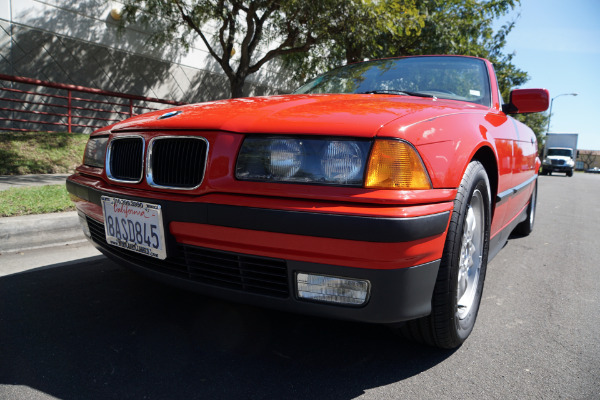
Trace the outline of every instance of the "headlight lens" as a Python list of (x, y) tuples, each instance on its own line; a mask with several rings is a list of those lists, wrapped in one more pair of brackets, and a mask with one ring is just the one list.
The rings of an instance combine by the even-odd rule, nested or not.
[(361, 148), (355, 142), (341, 141), (331, 141), (325, 147), (322, 157), (321, 163), (323, 174), (328, 181), (342, 183), (358, 178), (362, 178), (363, 166), (363, 156)]
[(372, 141), (367, 140), (278, 137), (264, 137), (250, 136), (245, 139), (240, 150), (236, 166), (236, 178), (240, 180), (338, 185), (379, 189), (431, 189), (431, 184), (428, 175), (417, 151), (405, 141), (384, 139)]
[(271, 175), (277, 179), (287, 180), (294, 176), (300, 169), (302, 165), (303, 153), (302, 144), (298, 140), (290, 139), (283, 139), (279, 140), (275, 140), (271, 143), (268, 154), (269, 163), (268, 168)]
[(88, 140), (84, 154), (83, 164), (94, 167), (104, 168), (108, 137), (93, 137)]
[(365, 161), (371, 145), (371, 141), (351, 140), (306, 139), (300, 138), (247, 137), (244, 141), (238, 157), (236, 168), (236, 178), (241, 180), (342, 185), (349, 186), (362, 186), (364, 173)]

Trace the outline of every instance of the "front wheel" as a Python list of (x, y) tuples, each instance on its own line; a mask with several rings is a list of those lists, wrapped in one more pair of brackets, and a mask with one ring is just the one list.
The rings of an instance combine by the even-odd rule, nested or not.
[(472, 161), (468, 166), (464, 175), (456, 197), (440, 266), (432, 299), (432, 311), (430, 315), (416, 320), (406, 322), (399, 327), (399, 332), (407, 338), (430, 345), (445, 348), (454, 348), (460, 346), (470, 334), (475, 323), (481, 299), (486, 271), (489, 245), (491, 213), (491, 198), (489, 180), (484, 167), (479, 161)]

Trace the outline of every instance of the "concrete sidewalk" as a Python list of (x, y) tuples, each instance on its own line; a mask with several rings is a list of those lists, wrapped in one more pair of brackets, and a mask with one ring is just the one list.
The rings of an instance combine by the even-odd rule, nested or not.
[(15, 187), (40, 186), (49, 185), (65, 184), (67, 177), (71, 174), (37, 174), (33, 175), (0, 175), (0, 190), (6, 190)]
[[(76, 211), (57, 213), (0, 218), (0, 253), (13, 252), (70, 243), (78, 243), (86, 240), (80, 227)], [(0, 190), (5, 190), (15, 187), (21, 187), (64, 184), (69, 174), (51, 174), (43, 175), (0, 176)]]

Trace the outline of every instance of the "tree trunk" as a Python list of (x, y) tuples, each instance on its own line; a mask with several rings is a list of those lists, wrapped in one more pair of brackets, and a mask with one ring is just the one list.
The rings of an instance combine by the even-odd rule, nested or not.
[(345, 48), (346, 54), (346, 63), (348, 64), (363, 61), (362, 49), (357, 46), (354, 42), (346, 42), (346, 50)]
[(240, 77), (234, 76), (236, 77), (230, 77), (230, 84), (231, 98), (237, 98), (244, 97), (243, 91), (245, 80), (246, 77)]

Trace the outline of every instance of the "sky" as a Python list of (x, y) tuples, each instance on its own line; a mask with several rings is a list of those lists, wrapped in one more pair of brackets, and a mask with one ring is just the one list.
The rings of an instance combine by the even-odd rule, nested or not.
[[(521, 4), (510, 14), (497, 20), (500, 25), (517, 17), (516, 25), (507, 38), (506, 53), (516, 53), (512, 63), (529, 74), (530, 80), (521, 88), (547, 88), (554, 99), (549, 133), (579, 133), (578, 149), (600, 150), (600, 0), (521, 0)], [(577, 96), (556, 96), (576, 92)]]

